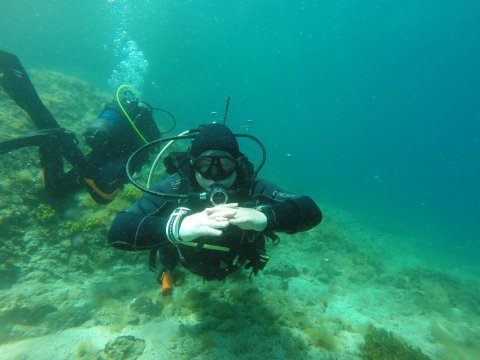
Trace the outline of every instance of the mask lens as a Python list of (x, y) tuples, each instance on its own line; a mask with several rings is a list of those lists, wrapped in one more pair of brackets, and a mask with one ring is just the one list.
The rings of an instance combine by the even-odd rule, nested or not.
[(224, 157), (220, 158), (219, 157), (219, 162), (222, 168), (227, 174), (232, 174), (236, 167), (236, 162), (234, 158)]
[(211, 166), (213, 161), (213, 158), (209, 157), (203, 157), (195, 160), (193, 165), (196, 170), (202, 174), (206, 173)]
[(228, 177), (235, 171), (236, 167), (236, 159), (232, 157), (220, 157), (204, 156), (194, 160), (193, 165), (194, 169), (207, 178), (214, 178), (218, 179), (222, 177)]

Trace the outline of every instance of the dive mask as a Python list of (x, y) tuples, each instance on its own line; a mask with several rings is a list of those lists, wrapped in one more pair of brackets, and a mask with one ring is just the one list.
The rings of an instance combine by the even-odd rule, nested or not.
[(225, 179), (232, 175), (235, 171), (237, 167), (237, 159), (227, 152), (216, 150), (209, 150), (204, 152), (196, 158), (191, 160), (191, 162), (193, 169), (199, 172), (204, 178), (218, 181)]

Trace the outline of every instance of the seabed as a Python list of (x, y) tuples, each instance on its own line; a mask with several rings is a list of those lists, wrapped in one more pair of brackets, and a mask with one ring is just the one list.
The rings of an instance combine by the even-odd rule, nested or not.
[[(223, 282), (207, 282), (187, 272), (184, 283), (174, 288), (173, 297), (162, 297), (155, 275), (147, 269), (148, 253), (130, 253), (113, 250), (106, 243), (106, 232), (115, 214), (141, 195), (130, 185), (110, 206), (97, 206), (85, 192), (54, 203), (46, 197), (40, 180), (37, 149), (22, 149), (0, 157), (0, 360), (105, 359), (453, 359), (480, 359), (480, 304), (479, 283), (472, 270), (439, 260), (420, 239), (407, 238), (361, 222), (351, 213), (332, 204), (320, 204), (326, 216), (322, 225), (309, 232), (292, 236), (282, 234), (279, 246), (269, 245), (270, 262), (263, 272), (251, 278), (248, 272), (239, 273)], [(79, 135), (86, 122), (95, 117), (110, 97), (82, 81), (57, 73), (32, 70), (31, 75), (45, 103), (62, 125)], [(34, 130), (27, 116), (0, 90), (0, 141)]]

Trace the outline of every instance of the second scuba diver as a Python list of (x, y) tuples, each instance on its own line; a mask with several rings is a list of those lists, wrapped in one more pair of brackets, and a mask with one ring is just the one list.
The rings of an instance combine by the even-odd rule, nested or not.
[[(27, 146), (38, 146), (43, 177), (47, 192), (54, 197), (63, 197), (85, 187), (96, 202), (104, 204), (112, 201), (127, 181), (125, 173), (125, 165), (129, 156), (144, 143), (160, 138), (160, 132), (155, 123), (150, 106), (135, 99), (131, 90), (125, 93), (131, 96), (120, 99), (118, 90), (116, 99), (105, 107), (96, 120), (89, 125), (84, 133), (86, 143), (92, 150), (85, 156), (79, 149), (77, 140), (74, 134), (60, 126), (42, 102), (17, 56), (0, 50), (0, 84), (6, 93), (30, 116), (38, 131), (0, 143), (0, 154)], [(138, 171), (147, 158), (138, 159), (134, 170)], [(70, 163), (72, 167), (67, 173), (64, 169), (64, 159)]]

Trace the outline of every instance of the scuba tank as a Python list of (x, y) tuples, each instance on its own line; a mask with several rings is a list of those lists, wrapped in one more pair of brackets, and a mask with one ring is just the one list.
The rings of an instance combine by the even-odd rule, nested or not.
[[(148, 104), (136, 100), (119, 102), (115, 100), (111, 103), (106, 105), (98, 117), (89, 124), (84, 133), (85, 140), (88, 146), (96, 153), (100, 153), (104, 156), (109, 158), (124, 155), (129, 155), (146, 141), (152, 141), (160, 138), (160, 132), (157, 127), (153, 118), (152, 109)], [(143, 137), (140, 137), (126, 117), (127, 115)]]

